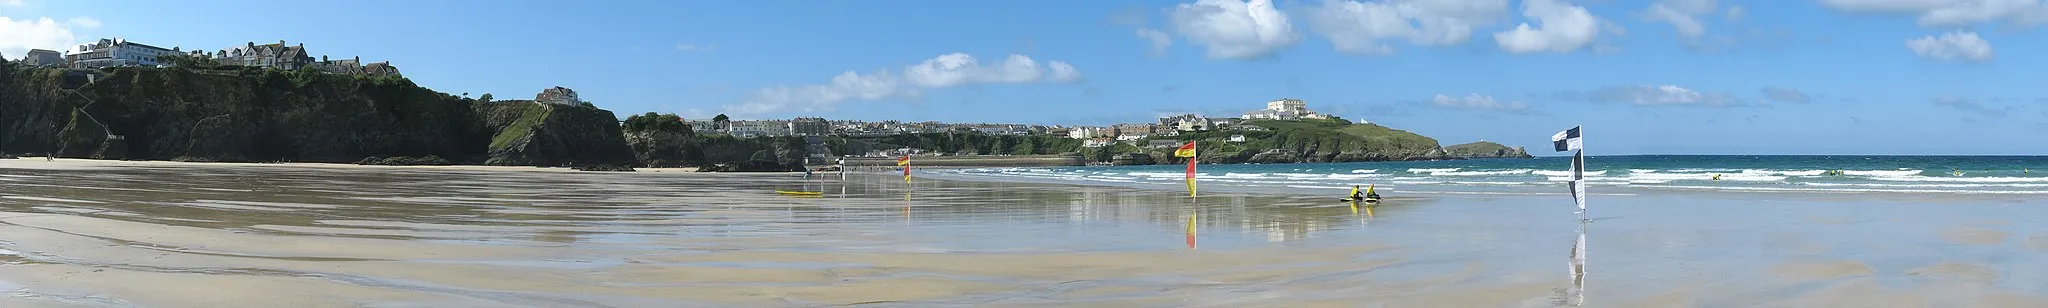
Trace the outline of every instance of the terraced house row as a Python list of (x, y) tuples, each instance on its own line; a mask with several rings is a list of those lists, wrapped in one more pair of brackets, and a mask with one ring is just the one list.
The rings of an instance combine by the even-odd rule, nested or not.
[(21, 62), (29, 65), (45, 67), (64, 67), (84, 69), (131, 66), (154, 67), (166, 67), (176, 65), (165, 60), (164, 56), (181, 55), (210, 60), (223, 65), (272, 68), (285, 70), (314, 69), (336, 74), (382, 76), (400, 76), (399, 70), (388, 62), (363, 63), (359, 57), (344, 59), (331, 59), (326, 54), (315, 59), (302, 43), (288, 46), (286, 41), (281, 40), (274, 44), (257, 44), (249, 42), (242, 45), (210, 51), (204, 50), (184, 50), (180, 47), (165, 48), (118, 38), (103, 38), (91, 43), (81, 44), (62, 52), (40, 49), (30, 50)]

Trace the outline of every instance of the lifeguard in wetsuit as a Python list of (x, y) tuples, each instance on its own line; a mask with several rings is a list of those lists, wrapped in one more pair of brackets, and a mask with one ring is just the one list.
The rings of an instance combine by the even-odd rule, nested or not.
[(1370, 187), (1369, 187), (1361, 193), (1358, 186), (1354, 184), (1354, 188), (1351, 194), (1347, 200), (1350, 201), (1362, 201), (1370, 203), (1377, 202), (1382, 198)]

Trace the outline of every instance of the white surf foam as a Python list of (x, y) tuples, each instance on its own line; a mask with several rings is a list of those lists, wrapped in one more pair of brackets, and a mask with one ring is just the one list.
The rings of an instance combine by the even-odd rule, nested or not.
[(1676, 185), (1636, 185), (1636, 187), (1665, 188), (1699, 190), (1738, 191), (1779, 192), (1845, 193), (1946, 193), (1969, 194), (2048, 194), (2048, 191), (2000, 190), (1958, 190), (1936, 189), (1885, 189), (1873, 188), (1865, 189), (1843, 188), (1809, 188), (1787, 187), (1726, 186), (1698, 186)]
[(1531, 169), (1515, 169), (1513, 170), (1502, 170), (1480, 171), (1451, 171), (1433, 172), (1432, 175), (1441, 176), (1475, 176), (1498, 175), (1503, 175), (1526, 174), (1532, 171)]
[[(1559, 177), (1569, 177), (1572, 173), (1568, 170), (1537, 170), (1532, 172), (1533, 174), (1546, 176)], [(1587, 171), (1582, 174), (1589, 176), (1603, 175), (1608, 171), (1604, 170), (1596, 170), (1592, 171)]]

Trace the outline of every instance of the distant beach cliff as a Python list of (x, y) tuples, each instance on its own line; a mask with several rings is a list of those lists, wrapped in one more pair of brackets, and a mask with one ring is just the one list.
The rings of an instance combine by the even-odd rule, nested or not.
[(874, 154), (1012, 155), (1010, 159), (946, 160), (964, 164), (1076, 165), (1093, 163), (1148, 164), (1185, 162), (1170, 155), (1175, 146), (1198, 140), (1202, 163), (1282, 163), (1431, 160), (1489, 157), (1527, 157), (1526, 153), (1490, 142), (1441, 148), (1435, 139), (1373, 124), (1355, 124), (1338, 118), (1243, 121), (1240, 129), (1191, 131), (1172, 136), (1105, 143), (1048, 135), (991, 135), (972, 132), (930, 133), (875, 136), (736, 137), (719, 134), (699, 134), (678, 116), (665, 114), (634, 115), (621, 122), (615, 114), (579, 100), (568, 89), (549, 89), (532, 100), (493, 100), (489, 94), (472, 99), (423, 88), (400, 76), (345, 75), (316, 71), (214, 65), (161, 68), (125, 67), (85, 70), (26, 67), (0, 63), (0, 153), (50, 153), (63, 158), (221, 162), (305, 162), (410, 165), (464, 164), (567, 167), (589, 170), (628, 170), (633, 167), (697, 166), (719, 171), (795, 171), (806, 165), (832, 164), (835, 156)]

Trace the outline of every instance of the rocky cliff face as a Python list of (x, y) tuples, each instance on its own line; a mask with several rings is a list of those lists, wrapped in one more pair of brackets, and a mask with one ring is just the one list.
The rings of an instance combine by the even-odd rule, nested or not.
[(689, 149), (696, 143), (695, 136), (688, 131), (667, 131), (646, 130), (642, 131), (625, 131), (625, 141), (643, 166), (659, 168), (679, 167), (693, 165), (691, 159), (687, 156)]
[(650, 114), (628, 117), (623, 140), (643, 167), (670, 167), (693, 166), (701, 167), (706, 171), (801, 171), (802, 159), (810, 153), (809, 143), (800, 137), (768, 137), (741, 139), (722, 135), (695, 135), (687, 125), (661, 125), (665, 122), (680, 121), (679, 116)]
[(539, 103), (528, 101), (502, 101), (477, 104), (476, 109), (484, 124), (495, 133), (489, 140), (487, 165), (519, 165), (573, 167), (596, 165), (630, 166), (638, 164), (638, 160), (624, 139), (615, 116), (612, 112), (589, 107)]
[(1492, 142), (1482, 141), (1443, 147), (1445, 151), (1450, 155), (1462, 158), (1534, 158), (1520, 147), (1510, 147), (1500, 144)]
[[(589, 108), (541, 109), (504, 104), (486, 104), (421, 88), (402, 78), (375, 78), (247, 68), (211, 69), (122, 68), (100, 71), (0, 68), (0, 153), (57, 153), (59, 157), (114, 159), (250, 162), (284, 161), (346, 163), (402, 157), (434, 157), (457, 163), (482, 163), (492, 159), (502, 164), (563, 165), (570, 162), (632, 162), (632, 153), (626, 149), (610, 112)], [(85, 71), (98, 76), (74, 93), (65, 89), (68, 73), (80, 85)]]

